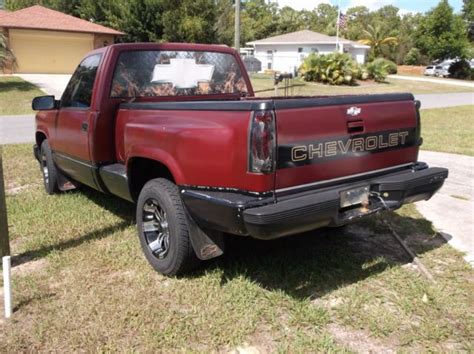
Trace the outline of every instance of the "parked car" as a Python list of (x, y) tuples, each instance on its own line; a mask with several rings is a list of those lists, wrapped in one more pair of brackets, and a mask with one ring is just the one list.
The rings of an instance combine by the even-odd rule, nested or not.
[(449, 69), (450, 65), (451, 67), (451, 63), (445, 64), (444, 62), (443, 64), (435, 66), (435, 71), (434, 75), (437, 77), (448, 77), (450, 76)]
[(424, 71), (424, 75), (429, 76), (434, 76), (435, 74), (435, 67), (434, 65), (430, 65), (426, 67)]
[(419, 102), (409, 93), (321, 97), (256, 98), (241, 58), (234, 49), (219, 45), (135, 43), (113, 45), (95, 50), (88, 54), (75, 71), (59, 102), (52, 95), (33, 99), (33, 108), (37, 111), (34, 153), (40, 164), (46, 193), (51, 194), (82, 184), (135, 203), (138, 234), (145, 257), (155, 270), (171, 276), (189, 270), (199, 261), (216, 257), (224, 253), (224, 239), (230, 234), (268, 240), (327, 226), (340, 226), (384, 210), (395, 210), (405, 204), (428, 199), (441, 187), (448, 175), (448, 169), (431, 167), (417, 159), (421, 143)]

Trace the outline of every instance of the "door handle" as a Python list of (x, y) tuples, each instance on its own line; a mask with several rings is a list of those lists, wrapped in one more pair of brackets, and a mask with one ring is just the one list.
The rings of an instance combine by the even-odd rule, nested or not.
[(361, 121), (356, 121), (348, 122), (347, 125), (348, 133), (354, 134), (355, 133), (359, 133), (364, 131), (364, 122), (360, 120)]
[(86, 132), (88, 131), (88, 123), (86, 122), (82, 122), (81, 125), (81, 131)]

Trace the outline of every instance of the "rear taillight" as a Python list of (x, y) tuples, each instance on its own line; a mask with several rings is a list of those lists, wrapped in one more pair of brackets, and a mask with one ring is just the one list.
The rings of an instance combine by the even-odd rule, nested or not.
[(270, 173), (274, 171), (275, 167), (276, 142), (275, 129), (275, 121), (273, 111), (257, 111), (253, 113), (252, 121), (250, 127), (249, 150), (249, 171), (253, 173)]

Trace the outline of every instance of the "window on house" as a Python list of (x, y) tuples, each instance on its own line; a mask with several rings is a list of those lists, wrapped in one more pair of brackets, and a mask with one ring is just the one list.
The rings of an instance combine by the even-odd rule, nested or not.
[(303, 53), (303, 48), (298, 48), (298, 53)]

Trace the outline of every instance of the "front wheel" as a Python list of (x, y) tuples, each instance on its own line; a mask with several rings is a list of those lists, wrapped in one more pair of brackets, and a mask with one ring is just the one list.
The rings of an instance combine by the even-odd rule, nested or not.
[(188, 227), (187, 216), (176, 185), (166, 179), (158, 178), (146, 183), (139, 196), (136, 211), (138, 233), (142, 249), (148, 261), (153, 268), (164, 275), (179, 275), (192, 269), (198, 262), (191, 243)]
[(44, 140), (41, 145), (40, 150), (40, 164), (45, 190), (47, 194), (51, 195), (59, 193), (58, 180), (58, 172), (53, 160), (52, 155), (51, 149), (47, 140)]

